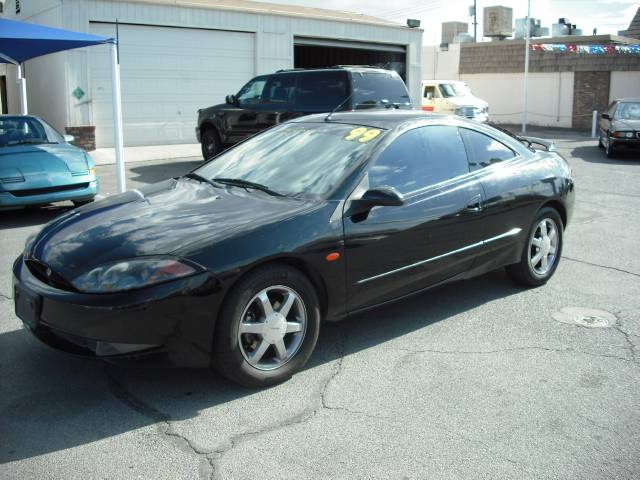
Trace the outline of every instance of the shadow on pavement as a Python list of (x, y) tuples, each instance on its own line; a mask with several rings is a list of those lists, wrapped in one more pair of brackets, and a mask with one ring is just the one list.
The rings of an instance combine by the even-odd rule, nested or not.
[(593, 146), (582, 146), (572, 149), (571, 154), (573, 158), (580, 158), (586, 162), (616, 165), (640, 165), (640, 151), (621, 151), (613, 158), (607, 158), (603, 149), (594, 144)]
[(67, 205), (52, 205), (40, 207), (30, 207), (16, 210), (0, 211), (0, 228), (5, 229), (19, 228), (28, 227), (36, 225), (43, 225), (74, 207), (70, 203)]
[(136, 176), (129, 177), (131, 181), (149, 184), (154, 183), (174, 177), (181, 176), (189, 172), (203, 163), (202, 161), (194, 160), (183, 160), (169, 163), (143, 164), (130, 168), (129, 171)]
[[(10, 401), (0, 412), (0, 464), (54, 452), (97, 441), (154, 424), (161, 430), (168, 427), (164, 422), (196, 417), (201, 410), (236, 400), (256, 392), (225, 381), (208, 370), (149, 368), (113, 366), (99, 361), (76, 358), (52, 350), (40, 344), (25, 329), (0, 334), (0, 365), (4, 366), (0, 382), (4, 395), (9, 396), (8, 385), (12, 386)], [(476, 279), (451, 284), (357, 316), (341, 322), (323, 325), (317, 347), (306, 369), (310, 369), (334, 360), (401, 337), (498, 298), (503, 298), (521, 292), (501, 270)]]

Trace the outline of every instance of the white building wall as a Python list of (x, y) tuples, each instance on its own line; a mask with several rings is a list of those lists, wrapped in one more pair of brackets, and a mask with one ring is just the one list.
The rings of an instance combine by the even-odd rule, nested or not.
[[(313, 37), (330, 39), (386, 43), (405, 46), (407, 50), (407, 84), (413, 103), (420, 104), (421, 58), (422, 30), (414, 29), (270, 14), (255, 12), (194, 8), (184, 5), (173, 5), (107, 0), (30, 0), (23, 3), (23, 14), (16, 18), (25, 21), (32, 13), (24, 11), (27, 5), (35, 11), (51, 10), (58, 12), (48, 17), (31, 17), (34, 22), (81, 32), (90, 33), (90, 22), (116, 22), (160, 26), (188, 27), (240, 31), (256, 34), (255, 75), (293, 67), (294, 51), (293, 41), (295, 36)], [(70, 95), (77, 86), (89, 93), (91, 80), (89, 67), (91, 52), (101, 46), (74, 50), (50, 56), (47, 60), (36, 60), (27, 63), (43, 62), (36, 75), (50, 83), (46, 89), (35, 80), (37, 86), (31, 89), (29, 95), (34, 95), (34, 102), (30, 109), (50, 121), (61, 130), (66, 126), (93, 125), (91, 102), (86, 98), (78, 101)], [(211, 99), (213, 103), (224, 99)], [(48, 94), (50, 103), (44, 99)], [(33, 82), (28, 78), (28, 87)]]
[[(552, 72), (550, 73), (530, 73), (528, 83), (528, 124), (541, 126), (571, 127), (572, 119), (574, 76), (573, 72)], [(506, 123), (517, 124), (522, 121), (523, 103), (523, 73), (501, 74), (463, 74), (459, 77), (470, 86), (474, 94), (489, 103), (491, 121), (498, 123)]]
[(421, 78), (425, 80), (455, 80), (459, 79), (460, 48), (460, 44), (450, 44), (448, 50), (442, 51), (439, 46), (428, 46), (422, 47), (421, 53), (422, 57), (422, 73)]
[(610, 89), (609, 101), (621, 98), (640, 98), (640, 71), (616, 71), (611, 72)]

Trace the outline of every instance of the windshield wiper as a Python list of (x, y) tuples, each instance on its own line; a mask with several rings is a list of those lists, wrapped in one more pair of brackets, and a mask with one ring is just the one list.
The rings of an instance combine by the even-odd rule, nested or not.
[(184, 177), (194, 179), (201, 182), (210, 184), (211, 185), (215, 187), (217, 187), (217, 185), (212, 181), (194, 172), (191, 172), (184, 175)]
[(12, 142), (2, 145), (5, 146), (11, 146), (29, 144), (50, 144), (59, 143), (57, 142), (52, 142), (44, 140), (40, 140), (32, 139), (30, 140), (24, 140)]
[(213, 178), (213, 181), (222, 184), (260, 190), (271, 195), (283, 197), (284, 195), (280, 193), (275, 191), (264, 185), (242, 179), (236, 178)]

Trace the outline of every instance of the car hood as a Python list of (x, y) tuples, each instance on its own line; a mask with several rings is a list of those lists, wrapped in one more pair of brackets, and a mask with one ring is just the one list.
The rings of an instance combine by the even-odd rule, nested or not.
[(52, 270), (70, 281), (80, 274), (105, 263), (142, 256), (169, 254), (178, 251), (188, 258), (190, 245), (212, 244), (240, 232), (244, 232), (283, 219), (309, 208), (313, 203), (285, 197), (274, 197), (256, 190), (246, 190), (238, 187), (220, 188), (193, 179), (181, 178), (168, 180), (140, 189), (109, 197), (71, 212), (51, 222), (41, 232), (26, 248), (26, 254), (50, 266)]
[(612, 122), (611, 129), (614, 130), (640, 130), (640, 120), (625, 120), (617, 119)]
[(446, 99), (453, 104), (457, 106), (468, 106), (480, 108), (484, 108), (488, 106), (488, 103), (474, 96), (461, 96), (459, 97), (450, 97)]
[(87, 172), (88, 166), (85, 154), (81, 149), (68, 144), (43, 144), (41, 145), (23, 145), (9, 146), (0, 148), (0, 178), (21, 176), (28, 180), (33, 177), (52, 174), (65, 174)]

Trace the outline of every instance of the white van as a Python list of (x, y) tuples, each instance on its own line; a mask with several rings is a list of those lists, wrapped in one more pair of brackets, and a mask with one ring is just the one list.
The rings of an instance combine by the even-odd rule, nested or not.
[(458, 80), (422, 80), (422, 110), (440, 113), (456, 115), (482, 122), (487, 122), (489, 119), (489, 107), (487, 102), (474, 96), (466, 83)]

